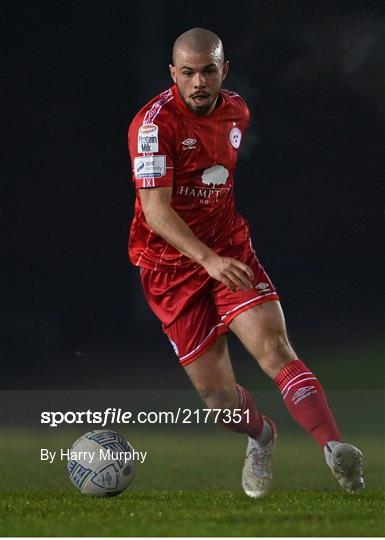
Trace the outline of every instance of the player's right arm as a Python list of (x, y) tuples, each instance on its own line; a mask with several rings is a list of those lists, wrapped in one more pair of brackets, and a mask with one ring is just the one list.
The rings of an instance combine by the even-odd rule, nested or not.
[(249, 266), (232, 258), (219, 256), (196, 237), (190, 228), (171, 206), (172, 187), (158, 187), (156, 188), (147, 188), (138, 190), (143, 211), (147, 222), (151, 229), (181, 253), (202, 266), (211, 277), (221, 282), (233, 291), (237, 289), (245, 290), (252, 288), (253, 272)]

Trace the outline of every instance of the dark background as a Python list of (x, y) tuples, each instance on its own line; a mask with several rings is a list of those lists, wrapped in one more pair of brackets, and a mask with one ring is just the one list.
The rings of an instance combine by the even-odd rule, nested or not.
[[(126, 245), (134, 198), (126, 140), (127, 126), (139, 107), (170, 85), (168, 66), (173, 40), (181, 33), (194, 26), (204, 26), (221, 35), (232, 70), (225, 86), (239, 92), (248, 102), (254, 117), (238, 168), (236, 193), (239, 209), (249, 219), (257, 252), (281, 294), (291, 336), (303, 359), (331, 374), (340, 368), (351, 387), (371, 387), (382, 378), (380, 354), (383, 280), (382, 253), (383, 105), (383, 2), (365, 1), (320, 2), (312, 0), (184, 2), (168, 1), (113, 2), (1, 1), (2, 72), (1, 76), (2, 148), (5, 159), (2, 168), (1, 284), (2, 386), (6, 388), (109, 387), (190, 387), (159, 324), (144, 302), (137, 270), (128, 263)], [(234, 363), (241, 379), (257, 387), (263, 379), (246, 353), (232, 340)], [(343, 384), (345, 377), (329, 377), (328, 386)]]

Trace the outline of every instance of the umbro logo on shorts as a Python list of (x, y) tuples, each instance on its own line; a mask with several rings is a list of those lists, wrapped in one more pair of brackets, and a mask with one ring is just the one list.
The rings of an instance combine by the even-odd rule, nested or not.
[(269, 284), (267, 283), (260, 283), (256, 285), (255, 288), (260, 290), (263, 291), (267, 289), (268, 287), (269, 289)]

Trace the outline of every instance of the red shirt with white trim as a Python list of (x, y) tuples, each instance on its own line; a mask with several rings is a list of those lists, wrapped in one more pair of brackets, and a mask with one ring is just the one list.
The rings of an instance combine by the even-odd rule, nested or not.
[(136, 189), (135, 215), (131, 227), (129, 241), (129, 256), (133, 264), (149, 269), (164, 271), (176, 271), (196, 264), (169, 244), (151, 229), (147, 223), (141, 205), (138, 190), (164, 186), (173, 187), (171, 205), (198, 238), (217, 253), (224, 256), (234, 256), (234, 249), (249, 240), (249, 228), (245, 219), (236, 212), (233, 187), (238, 150), (249, 121), (249, 109), (239, 94), (221, 89), (216, 108), (209, 116), (196, 115), (186, 106), (175, 85), (146, 104), (134, 118), (129, 128), (128, 140), (132, 166), (133, 179)]

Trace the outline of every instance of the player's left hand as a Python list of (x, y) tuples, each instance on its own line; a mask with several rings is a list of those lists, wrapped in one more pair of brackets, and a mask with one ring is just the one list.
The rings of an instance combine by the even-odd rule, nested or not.
[(216, 255), (209, 258), (203, 265), (206, 270), (211, 277), (221, 282), (233, 292), (235, 292), (239, 289), (245, 291), (253, 287), (254, 274), (252, 270), (248, 265), (230, 257), (223, 257)]

